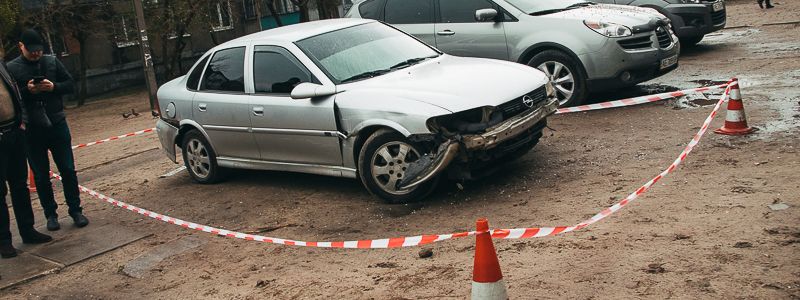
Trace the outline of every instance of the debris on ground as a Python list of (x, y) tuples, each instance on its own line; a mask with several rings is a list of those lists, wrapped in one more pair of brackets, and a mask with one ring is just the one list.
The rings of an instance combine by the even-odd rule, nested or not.
[(418, 254), (420, 259), (421, 257), (422, 259), (426, 258), (429, 258), (433, 256), (433, 252), (432, 249), (428, 248), (424, 248), (420, 250)]
[(778, 204), (774, 204), (768, 205), (769, 208), (774, 211), (779, 211), (788, 209), (789, 207), (787, 204), (783, 203), (776, 203)]

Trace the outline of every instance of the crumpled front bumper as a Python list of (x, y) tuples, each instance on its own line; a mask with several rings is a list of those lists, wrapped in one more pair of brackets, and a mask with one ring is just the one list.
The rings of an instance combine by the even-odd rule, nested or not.
[(535, 110), (531, 110), (520, 115), (514, 117), (487, 130), (487, 132), (479, 135), (467, 135), (463, 137), (462, 142), (467, 151), (480, 150), (487, 150), (493, 148), (502, 143), (517, 136), (526, 131), (550, 115), (555, 113), (557, 109), (558, 103), (558, 99), (548, 99), (548, 103)]
[(685, 38), (701, 36), (724, 28), (726, 24), (726, 6), (721, 11), (713, 12), (713, 3), (708, 2), (697, 4), (671, 4), (664, 7), (665, 14), (671, 21), (673, 30), (678, 37)]
[(558, 103), (557, 99), (551, 97), (545, 105), (511, 118), (490, 128), (484, 134), (466, 135), (462, 136), (461, 140), (451, 139), (439, 145), (436, 153), (432, 156), (426, 156), (409, 166), (407, 174), (412, 174), (403, 178), (400, 184), (401, 188), (411, 188), (434, 178), (447, 168), (460, 151), (478, 151), (491, 149), (526, 132), (557, 111)]

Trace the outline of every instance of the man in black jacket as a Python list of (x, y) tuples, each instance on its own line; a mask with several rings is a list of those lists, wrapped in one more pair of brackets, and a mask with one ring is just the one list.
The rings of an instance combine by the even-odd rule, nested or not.
[(89, 224), (88, 220), (82, 213), (78, 184), (71, 144), (71, 135), (65, 117), (62, 95), (73, 93), (74, 87), (73, 79), (59, 60), (52, 56), (43, 56), (43, 40), (36, 31), (29, 29), (22, 32), (19, 45), (22, 55), (9, 62), (7, 68), (20, 87), (23, 102), (28, 114), (27, 131), (28, 159), (33, 172), (38, 193), (47, 221), (47, 229), (51, 231), (60, 229), (57, 212), (57, 205), (50, 180), (50, 165), (48, 150), (52, 153), (53, 159), (61, 175), (66, 201), (69, 208), (68, 212), (77, 227), (83, 227)]
[[(34, 228), (34, 217), (31, 204), (30, 194), (26, 183), (27, 171), (25, 154), (24, 135), (23, 131), (25, 127), (23, 120), (27, 117), (16, 85), (6, 70), (4, 63), (0, 59), (0, 211), (0, 258), (10, 258), (17, 255), (16, 250), (12, 244), (12, 238), (10, 230), (10, 218), (6, 201), (6, 195), (10, 189), (13, 208), (19, 233), (24, 243), (38, 244), (48, 242), (52, 240), (50, 236), (39, 233)], [(5, 183), (8, 182), (8, 189)]]

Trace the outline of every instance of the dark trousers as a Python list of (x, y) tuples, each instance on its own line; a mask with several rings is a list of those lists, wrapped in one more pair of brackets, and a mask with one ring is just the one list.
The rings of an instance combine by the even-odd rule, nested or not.
[(42, 128), (32, 127), (27, 129), (28, 160), (34, 175), (37, 192), (46, 218), (58, 217), (56, 203), (50, 177), (50, 163), (48, 155), (48, 150), (52, 153), (53, 159), (62, 178), (63, 189), (70, 215), (82, 212), (80, 200), (77, 175), (76, 174), (73, 153), (71, 147), (71, 134), (65, 119), (49, 128)]
[(34, 217), (31, 204), (30, 194), (26, 183), (27, 171), (25, 152), (25, 148), (24, 135), (21, 130), (15, 128), (0, 135), (0, 201), (0, 235), (0, 244), (10, 244), (12, 237), (10, 231), (10, 217), (7, 204), (5, 200), (8, 192), (10, 189), (13, 208), (17, 224), (20, 234), (24, 236), (34, 229)]

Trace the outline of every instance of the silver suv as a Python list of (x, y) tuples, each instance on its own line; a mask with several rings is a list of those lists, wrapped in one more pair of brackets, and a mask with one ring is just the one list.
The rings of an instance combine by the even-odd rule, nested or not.
[(366, 0), (353, 6), (345, 17), (377, 19), (389, 23), (448, 54), (499, 59), (521, 63), (541, 69), (555, 85), (561, 106), (580, 105), (588, 92), (608, 90), (632, 85), (655, 78), (678, 67), (679, 41), (670, 28), (670, 20), (652, 9), (617, 5), (597, 4), (580, 0)]

